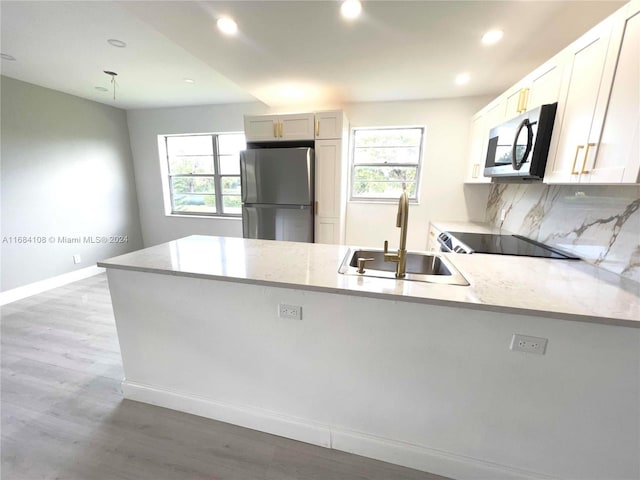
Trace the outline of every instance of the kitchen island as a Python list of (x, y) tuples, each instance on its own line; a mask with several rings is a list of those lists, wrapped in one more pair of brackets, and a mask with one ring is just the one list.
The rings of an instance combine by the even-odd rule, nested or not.
[[(640, 478), (640, 290), (637, 284), (580, 261), (503, 257), (473, 254), (448, 257), (471, 284), (465, 287), (342, 275), (336, 273), (348, 247), (216, 237), (193, 236), (100, 262), (107, 268), (125, 374), (123, 389), (125, 397), (457, 478)], [(549, 339), (545, 355), (517, 352), (509, 349), (514, 333)], [(302, 320), (279, 318), (278, 305), (302, 306)]]

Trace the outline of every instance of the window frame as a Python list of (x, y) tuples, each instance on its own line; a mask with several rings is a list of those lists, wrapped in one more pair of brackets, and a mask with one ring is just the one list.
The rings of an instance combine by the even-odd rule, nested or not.
[[(399, 125), (401, 126), (361, 127), (352, 127), (350, 138), (350, 166), (349, 191), (349, 202), (358, 203), (396, 203), (398, 199), (391, 197), (364, 197), (354, 196), (355, 174), (356, 166), (368, 166), (375, 167), (379, 166), (416, 167), (416, 181), (415, 198), (409, 198), (409, 203), (414, 204), (419, 204), (421, 181), (421, 175), (424, 153), (426, 126), (422, 125)], [(356, 135), (356, 131), (385, 130), (406, 130), (409, 129), (417, 129), (421, 130), (420, 144), (418, 151), (418, 163), (395, 163), (379, 164), (355, 163)]]
[[(222, 181), (224, 177), (236, 177), (240, 178), (240, 172), (236, 175), (224, 174), (221, 173), (220, 165), (219, 136), (230, 135), (244, 135), (244, 132), (234, 132), (198, 133), (176, 134), (169, 134), (159, 135), (159, 144), (161, 151), (161, 158), (163, 181), (163, 188), (165, 200), (165, 212), (167, 216), (212, 217), (235, 218), (242, 218), (242, 212), (236, 213), (224, 213)], [(211, 137), (213, 156), (213, 173), (197, 174), (172, 174), (171, 170), (168, 143), (168, 139), (174, 137)], [(174, 194), (172, 186), (173, 178), (209, 178), (213, 179), (215, 204), (216, 212), (179, 211), (174, 209)]]

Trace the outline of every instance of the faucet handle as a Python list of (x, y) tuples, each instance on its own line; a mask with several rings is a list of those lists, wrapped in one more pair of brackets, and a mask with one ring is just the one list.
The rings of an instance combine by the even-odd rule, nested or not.
[(384, 254), (387, 254), (388, 252), (388, 242), (386, 239), (384, 242)]

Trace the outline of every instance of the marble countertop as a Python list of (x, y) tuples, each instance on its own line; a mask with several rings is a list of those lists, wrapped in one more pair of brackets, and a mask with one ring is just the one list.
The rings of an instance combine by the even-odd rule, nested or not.
[(470, 286), (457, 286), (339, 274), (337, 270), (349, 247), (343, 246), (195, 235), (105, 260), (97, 264), (101, 267), (247, 283), (412, 302), (533, 315), (579, 321), (640, 328), (640, 284), (582, 261), (477, 254), (465, 255), (443, 253), (468, 280)]

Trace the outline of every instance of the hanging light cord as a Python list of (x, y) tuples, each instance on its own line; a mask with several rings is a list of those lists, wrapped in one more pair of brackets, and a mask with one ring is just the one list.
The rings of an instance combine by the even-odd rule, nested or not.
[(116, 79), (117, 73), (112, 71), (106, 71), (106, 70), (103, 72), (111, 77), (111, 83), (113, 86), (113, 99), (115, 102), (116, 98), (116, 89), (118, 86)]

